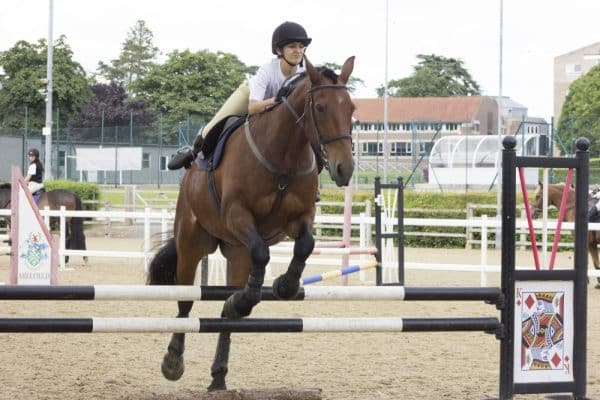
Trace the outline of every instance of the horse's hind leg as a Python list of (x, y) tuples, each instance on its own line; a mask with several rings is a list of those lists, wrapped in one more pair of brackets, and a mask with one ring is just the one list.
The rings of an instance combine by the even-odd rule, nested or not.
[[(185, 285), (191, 285), (194, 283), (195, 275), (198, 263), (203, 256), (216, 250), (216, 240), (205, 231), (196, 223), (189, 224), (181, 223), (186, 226), (180, 227), (176, 240), (177, 263), (176, 276), (176, 284)], [(184, 371), (184, 362), (183, 355), (185, 348), (185, 333), (174, 333), (168, 346), (168, 350), (164, 357), (161, 367), (161, 371), (166, 378), (170, 380), (178, 380), (182, 375)], [(193, 301), (179, 301), (177, 318), (187, 318), (193, 305)]]
[[(208, 388), (209, 391), (220, 390), (226, 390), (226, 385), (225, 378), (228, 372), (228, 363), (230, 350), (231, 336), (231, 332), (220, 332), (213, 362), (211, 369), (212, 382)], [(225, 245), (221, 245), (221, 249), (224, 255), (230, 260), (232, 260), (232, 273), (230, 285), (237, 286), (242, 286), (247, 282), (252, 266), (252, 260), (245, 248), (233, 248)], [(224, 306), (221, 317), (227, 317), (227, 302)]]
[(298, 292), (300, 284), (300, 279), (306, 264), (307, 259), (313, 251), (315, 242), (310, 229), (307, 225), (303, 225), (295, 241), (293, 257), (286, 272), (274, 280), (273, 285), (273, 293), (275, 297), (282, 299), (290, 299), (295, 297)]

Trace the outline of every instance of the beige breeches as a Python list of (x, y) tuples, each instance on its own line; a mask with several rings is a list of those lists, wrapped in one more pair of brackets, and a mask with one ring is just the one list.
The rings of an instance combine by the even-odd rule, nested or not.
[(28, 187), (31, 193), (33, 194), (43, 188), (45, 186), (41, 183), (36, 182), (32, 181), (29, 181), (28, 183)]
[(225, 117), (231, 115), (244, 115), (248, 113), (249, 95), (249, 88), (248, 84), (245, 80), (230, 96), (221, 107), (209, 122), (198, 132), (204, 137), (216, 123)]

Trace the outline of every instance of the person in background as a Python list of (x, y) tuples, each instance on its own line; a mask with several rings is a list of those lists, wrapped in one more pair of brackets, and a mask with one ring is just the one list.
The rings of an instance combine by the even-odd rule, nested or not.
[(39, 158), (39, 149), (31, 148), (28, 153), (29, 162), (30, 162), (25, 180), (28, 184), (28, 188), (32, 194), (36, 193), (44, 187), (43, 183), (43, 179), (44, 167), (42, 163)]

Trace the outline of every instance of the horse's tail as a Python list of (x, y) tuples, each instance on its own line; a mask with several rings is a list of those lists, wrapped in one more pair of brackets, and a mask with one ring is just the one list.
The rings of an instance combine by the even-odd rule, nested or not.
[(150, 262), (148, 275), (147, 284), (152, 285), (174, 285), (176, 281), (177, 253), (174, 238), (170, 238), (165, 242), (155, 254)]
[[(73, 250), (86, 250), (86, 238), (84, 233), (83, 224), (83, 217), (73, 217), (70, 221), (70, 243), (69, 248)], [(75, 210), (82, 210), (82, 202), (79, 196), (75, 195)]]

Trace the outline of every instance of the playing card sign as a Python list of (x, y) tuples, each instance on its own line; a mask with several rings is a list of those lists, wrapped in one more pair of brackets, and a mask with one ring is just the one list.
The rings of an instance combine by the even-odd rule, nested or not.
[(574, 379), (572, 366), (573, 352), (573, 281), (516, 281), (515, 286), (515, 300), (514, 343), (519, 345), (514, 345), (514, 379), (515, 383), (572, 381)]

